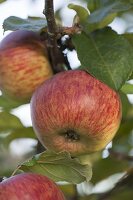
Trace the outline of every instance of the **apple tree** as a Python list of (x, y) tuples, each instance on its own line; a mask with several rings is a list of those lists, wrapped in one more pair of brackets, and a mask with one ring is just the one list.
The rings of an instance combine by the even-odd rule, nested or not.
[[(57, 1), (49, 0), (45, 0), (41, 11), (45, 17), (29, 16), (26, 20), (15, 16), (10, 16), (3, 21), (3, 26), (4, 32), (11, 31), (0, 43), (0, 89), (1, 91), (0, 102), (0, 176), (2, 183), (3, 177), (19, 176), (23, 173), (34, 173), (45, 176), (57, 183), (67, 199), (74, 200), (84, 200), (88, 199), (93, 200), (129, 200), (133, 198), (133, 170), (132, 166), (133, 162), (133, 101), (132, 97), (133, 91), (133, 27), (132, 23), (133, 15), (133, 0), (92, 0), (72, 1), (67, 5), (68, 9), (72, 11), (71, 22), (71, 27), (64, 23), (65, 14), (62, 6), (57, 11), (54, 7)], [(28, 152), (24, 151), (23, 155), (16, 157), (12, 155), (10, 148), (13, 141), (20, 141), (25, 138), (24, 149), (26, 149), (28, 144), (25, 139), (31, 139), (35, 141), (34, 145)], [(12, 111), (21, 107), (23, 108), (26, 104), (30, 104), (31, 112), (32, 126), (26, 126), (21, 122), (20, 118), (14, 115)], [(77, 62), (79, 66), (73, 67), (72, 62)], [(7, 0), (1, 0), (1, 5)]]

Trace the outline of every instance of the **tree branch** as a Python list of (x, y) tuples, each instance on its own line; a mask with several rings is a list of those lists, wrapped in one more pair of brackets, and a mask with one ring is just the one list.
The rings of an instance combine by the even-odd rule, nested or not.
[(65, 62), (64, 63), (64, 58), (62, 53), (59, 48), (57, 44), (57, 30), (54, 14), (54, 9), (53, 0), (45, 0), (45, 7), (43, 13), (46, 17), (47, 22), (48, 40), (48, 47), (50, 58), (51, 63), (54, 73), (59, 73), (57, 72), (63, 71), (65, 70), (64, 66), (63, 66)]
[(45, 0), (45, 11), (44, 9), (43, 14), (45, 14), (48, 25), (48, 32), (50, 40), (54, 40), (56, 37), (56, 24), (54, 16), (54, 9), (53, 0)]
[(123, 189), (128, 188), (132, 189), (133, 185), (133, 168), (132, 168), (130, 169), (129, 169), (125, 175), (118, 181), (112, 189), (107, 192), (103, 193), (104, 194), (99, 194), (97, 200), (106, 200), (108, 199), (113, 195), (123, 190)]
[(57, 33), (58, 32), (62, 35), (69, 35), (70, 36), (74, 34), (81, 33), (82, 29), (83, 28), (78, 25), (75, 26), (69, 27), (60, 27), (57, 29)]
[(133, 162), (133, 156), (130, 156), (126, 154), (120, 152), (116, 152), (111, 149), (107, 150), (109, 151), (110, 155), (111, 156), (119, 160), (126, 160), (130, 162)]

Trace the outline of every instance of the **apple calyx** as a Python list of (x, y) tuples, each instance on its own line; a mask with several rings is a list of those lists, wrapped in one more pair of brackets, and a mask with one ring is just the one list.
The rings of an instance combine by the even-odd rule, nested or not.
[(80, 136), (79, 133), (78, 135), (76, 131), (72, 130), (67, 130), (65, 133), (65, 138), (70, 141), (75, 142), (79, 140), (80, 140)]

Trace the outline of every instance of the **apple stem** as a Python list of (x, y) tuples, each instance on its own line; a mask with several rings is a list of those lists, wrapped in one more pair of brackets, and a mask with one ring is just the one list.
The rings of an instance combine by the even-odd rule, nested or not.
[(51, 63), (53, 70), (54, 73), (57, 73), (65, 70), (64, 62), (65, 64), (65, 62), (63, 54), (60, 50), (57, 43), (57, 38), (58, 40), (57, 33), (57, 28), (55, 20), (54, 11), (54, 7), (53, 0), (45, 0), (45, 7), (43, 11), (43, 13), (46, 17), (47, 23), (48, 45), (48, 47), (50, 58)]

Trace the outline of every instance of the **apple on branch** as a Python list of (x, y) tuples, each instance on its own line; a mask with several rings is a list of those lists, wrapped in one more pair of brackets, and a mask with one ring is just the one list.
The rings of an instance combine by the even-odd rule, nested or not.
[(24, 102), (29, 102), (29, 101), (33, 93), (38, 86), (43, 83), (46, 79), (50, 78), (53, 74), (48, 58), (47, 49), (44, 41), (41, 41), (41, 39), (39, 33), (31, 31), (25, 30), (18, 30), (11, 33), (4, 38), (0, 44), (0, 90), (1, 88), (3, 94), (9, 98), (17, 101)]
[(61, 72), (55, 75), (44, 83), (36, 90), (31, 99), (31, 114), (33, 126), (34, 129), (38, 138), (45, 147), (51, 150), (58, 152), (63, 151), (67, 151), (74, 155), (79, 155), (86, 154), (94, 152), (101, 150), (112, 140), (116, 133), (119, 127), (121, 120), (121, 102), (118, 93), (97, 79), (86, 72), (81, 70), (71, 70), (69, 71)]
[(39, 175), (40, 174), (28, 173), (23, 173), (9, 178), (0, 183), (0, 200), (65, 200), (65, 198), (62, 192), (56, 184), (51, 180), (45, 176)]

